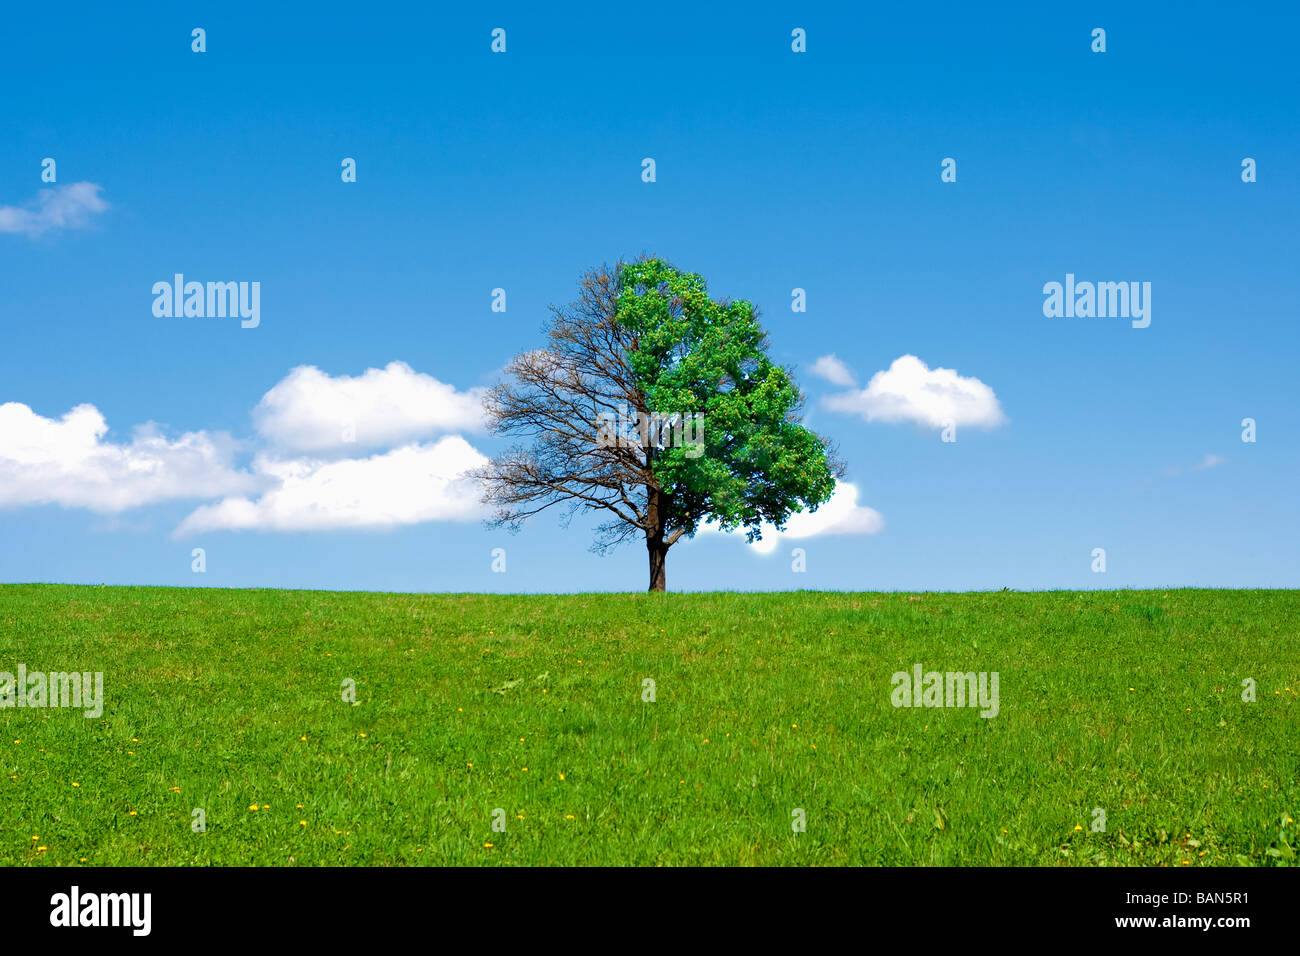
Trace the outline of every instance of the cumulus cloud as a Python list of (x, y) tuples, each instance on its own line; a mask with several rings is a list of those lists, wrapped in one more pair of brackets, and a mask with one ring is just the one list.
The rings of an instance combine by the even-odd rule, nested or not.
[(432, 444), (412, 444), (366, 458), (329, 461), (308, 459), (279, 459), (263, 455), (254, 460), (254, 472), (273, 481), (274, 487), (258, 498), (233, 497), (198, 508), (176, 529), (175, 538), (211, 530), (250, 530), (305, 531), (345, 529), (384, 529), (430, 521), (466, 521), (484, 517), (478, 487), (465, 473), (487, 463), (487, 459), (460, 436), (448, 436)]
[[(832, 535), (863, 535), (879, 533), (884, 527), (884, 517), (873, 508), (858, 504), (859, 490), (855, 483), (838, 482), (832, 497), (815, 512), (800, 512), (791, 516), (784, 531), (778, 532), (772, 524), (762, 524), (762, 538), (750, 545), (756, 552), (769, 553), (775, 550), (781, 538), (805, 538)], [(716, 523), (709, 523), (700, 529), (711, 534), (721, 532)], [(743, 536), (741, 532), (732, 532), (739, 537)]]
[(856, 382), (856, 378), (850, 368), (832, 353), (818, 358), (810, 368), (812, 374), (832, 384), (843, 387), (853, 386)]
[(824, 398), (824, 405), (832, 410), (858, 415), (870, 422), (912, 422), (923, 426), (943, 427), (948, 424), (992, 428), (1004, 423), (1006, 418), (993, 389), (976, 378), (961, 376), (953, 369), (931, 368), (914, 355), (906, 354), (894, 360), (888, 369), (875, 373), (864, 388), (844, 392)]
[(361, 376), (330, 376), (313, 366), (298, 366), (266, 393), (254, 410), (254, 425), (262, 437), (276, 446), (291, 451), (322, 453), (350, 448), (390, 447), (439, 432), (482, 429), (483, 425), (482, 400), (484, 389), (475, 388), (462, 392), (397, 360), (382, 369), (368, 368)]
[(1218, 466), (1227, 463), (1228, 459), (1224, 457), (1211, 453), (1207, 453), (1197, 465), (1193, 466), (1193, 470), (1204, 470)]
[(92, 182), (78, 182), (40, 190), (36, 199), (23, 206), (0, 206), (0, 233), (22, 234), (32, 237), (53, 231), (88, 227), (92, 216), (108, 209), (109, 205), (100, 195), (102, 187)]
[(0, 507), (52, 504), (104, 513), (114, 513), (158, 501), (207, 498), (244, 492), (257, 486), (255, 479), (233, 467), (234, 443), (227, 436), (194, 431), (169, 441), (155, 425), (138, 427), (130, 443), (104, 442), (109, 426), (95, 405), (80, 404), (57, 420), (42, 417), (26, 405), (13, 402), (0, 405)]
[[(109, 442), (107, 420), (92, 404), (78, 405), (60, 419), (49, 419), (16, 402), (0, 405), (0, 508), (55, 504), (110, 515), (157, 502), (185, 499), (206, 501), (187, 517), (175, 535), (220, 529), (311, 530), (385, 528), (430, 521), (464, 521), (483, 517), (479, 486), (465, 474), (488, 460), (460, 435), (447, 435), (432, 443), (411, 439), (442, 430), (482, 427), (481, 389), (461, 392), (398, 361), (355, 377), (331, 377), (310, 366), (296, 368), (266, 394), (253, 414), (264, 448), (248, 465), (235, 465), (240, 445), (224, 433), (190, 432), (171, 439), (155, 425), (138, 426), (129, 442)], [(382, 445), (374, 454), (344, 449)]]

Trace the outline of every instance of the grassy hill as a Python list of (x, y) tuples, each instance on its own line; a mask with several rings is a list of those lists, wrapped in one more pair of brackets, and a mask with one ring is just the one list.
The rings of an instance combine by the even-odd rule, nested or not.
[[(437, 595), (0, 585), (0, 671), (103, 671), (104, 713), (94, 720), (71, 708), (0, 708), (0, 864), (120, 865), (694, 864), (1266, 865), (1294, 862), (1300, 812), (1300, 591), (1150, 591), (933, 594), (820, 593), (519, 596)], [(890, 677), (919, 663), (928, 670), (999, 673), (998, 716), (984, 719), (976, 708), (895, 708)], [(1256, 702), (1242, 701), (1244, 678), (1256, 681)], [(1105, 811), (1105, 832), (1094, 832), (1095, 808)], [(355, 681), (355, 703), (343, 699), (347, 680)]]

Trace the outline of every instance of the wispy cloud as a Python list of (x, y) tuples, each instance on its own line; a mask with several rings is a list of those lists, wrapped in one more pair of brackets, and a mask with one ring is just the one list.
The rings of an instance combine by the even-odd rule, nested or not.
[(856, 382), (855, 376), (849, 367), (832, 353), (819, 357), (810, 368), (812, 374), (834, 385), (845, 387), (853, 386)]
[(34, 237), (61, 230), (86, 228), (93, 216), (108, 209), (109, 205), (100, 195), (102, 187), (92, 182), (78, 182), (40, 190), (36, 199), (23, 206), (0, 206), (0, 233), (19, 234)]
[(1144, 490), (1152, 486), (1156, 482), (1157, 477), (1176, 478), (1189, 473), (1209, 470), (1226, 464), (1230, 460), (1225, 457), (1211, 453), (1206, 453), (1198, 462), (1192, 465), (1175, 465), (1164, 468), (1158, 476), (1151, 476), (1144, 479), (1137, 486), (1138, 490)]

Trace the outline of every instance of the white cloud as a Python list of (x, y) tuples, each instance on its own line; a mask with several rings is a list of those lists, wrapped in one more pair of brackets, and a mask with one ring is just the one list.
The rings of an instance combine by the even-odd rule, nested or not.
[[(267, 394), (254, 412), (259, 431), (271, 447), (254, 457), (250, 467), (235, 467), (238, 444), (224, 433), (191, 432), (171, 440), (154, 425), (139, 426), (128, 443), (107, 442), (108, 424), (94, 405), (80, 404), (58, 420), (45, 418), (19, 402), (0, 405), (0, 508), (55, 504), (111, 514), (157, 502), (181, 499), (207, 501), (187, 517), (175, 534), (217, 529), (318, 530), (345, 528), (385, 528), (422, 522), (472, 520), (483, 516), (479, 488), (464, 472), (488, 463), (485, 457), (457, 434), (430, 444), (411, 440), (411, 434), (482, 423), (480, 389), (462, 393), (396, 361), (383, 370), (371, 369), (360, 376), (332, 378), (312, 367), (297, 367)], [(385, 446), (385, 452), (340, 459), (343, 449), (378, 444)], [(343, 429), (349, 424), (356, 429), (356, 444), (347, 442)]]
[(254, 410), (254, 424), (260, 434), (274, 445), (293, 451), (320, 453), (355, 447), (368, 448), (389, 447), (440, 432), (483, 428), (482, 400), (484, 389), (476, 388), (461, 392), (396, 360), (382, 369), (368, 368), (361, 376), (330, 376), (313, 366), (296, 367), (267, 393)]
[(0, 206), (0, 233), (17, 233), (33, 237), (52, 230), (83, 228), (88, 225), (92, 216), (108, 209), (109, 205), (99, 194), (102, 187), (92, 182), (78, 182), (40, 190), (36, 199), (25, 206)]
[(812, 374), (837, 386), (846, 387), (852, 386), (856, 383), (856, 379), (850, 368), (832, 353), (818, 358), (810, 368)]
[[(1171, 478), (1179, 477), (1187, 473), (1206, 470), (1226, 464), (1229, 460), (1225, 457), (1210, 453), (1206, 453), (1197, 464), (1189, 466), (1176, 465), (1164, 468), (1162, 473), (1164, 477)], [(1147, 487), (1151, 485), (1154, 479), (1148, 478), (1142, 482), (1141, 487)]]
[(468, 521), (483, 517), (478, 485), (463, 473), (487, 463), (487, 459), (460, 436), (448, 436), (431, 445), (413, 444), (367, 458), (332, 461), (305, 459), (283, 460), (261, 455), (254, 461), (254, 471), (274, 481), (277, 485), (259, 498), (234, 497), (196, 509), (176, 530), (175, 537), (212, 530), (255, 530), (300, 531), (351, 528), (383, 529), (429, 521)]
[[(819, 536), (853, 534), (862, 535), (879, 533), (884, 527), (884, 517), (873, 508), (858, 504), (859, 489), (854, 483), (838, 482), (831, 498), (814, 512), (799, 512), (791, 516), (784, 531), (778, 532), (772, 524), (761, 525), (762, 538), (750, 545), (756, 552), (769, 553), (776, 549), (781, 538), (785, 537), (799, 539)], [(707, 533), (721, 533), (716, 523), (708, 523), (700, 529)], [(738, 537), (743, 537), (743, 532), (731, 532)]]
[(102, 414), (91, 404), (78, 405), (57, 421), (39, 415), (26, 405), (12, 402), (0, 405), (0, 507), (55, 504), (109, 514), (163, 500), (206, 498), (245, 492), (256, 486), (254, 478), (233, 468), (234, 444), (228, 437), (201, 432), (187, 433), (171, 442), (154, 426), (138, 427), (130, 444), (117, 444), (103, 440), (109, 428)]
[(889, 369), (875, 373), (863, 389), (857, 389), (826, 397), (824, 404), (832, 410), (859, 415), (870, 422), (913, 422), (924, 426), (943, 427), (949, 423), (959, 426), (994, 427), (1004, 423), (1006, 418), (992, 388), (975, 378), (961, 376), (955, 370), (942, 368), (931, 369), (915, 355), (906, 354), (894, 360)]

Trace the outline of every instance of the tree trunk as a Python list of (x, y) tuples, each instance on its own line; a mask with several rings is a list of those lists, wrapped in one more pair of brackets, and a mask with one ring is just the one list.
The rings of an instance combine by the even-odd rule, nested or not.
[(665, 507), (664, 494), (656, 487), (650, 487), (648, 491), (646, 519), (646, 542), (649, 558), (649, 567), (650, 575), (649, 592), (666, 592), (666, 556), (668, 548), (664, 541)]
[(649, 554), (649, 567), (650, 575), (649, 592), (666, 592), (666, 557), (668, 550), (661, 537), (657, 540), (647, 539), (647, 547)]

